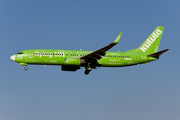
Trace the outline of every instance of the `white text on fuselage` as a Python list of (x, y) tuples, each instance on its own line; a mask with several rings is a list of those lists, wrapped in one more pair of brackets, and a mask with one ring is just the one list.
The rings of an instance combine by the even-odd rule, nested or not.
[(45, 52), (39, 53), (41, 52), (35, 52), (35, 54), (34, 52), (35, 56), (40, 56), (38, 57), (47, 56), (50, 58), (54, 57), (52, 56), (57, 57), (65, 57), (64, 54), (64, 52), (59, 52), (49, 53)]
[(156, 31), (152, 33), (152, 36), (148, 38), (144, 44), (143, 43), (142, 47), (139, 48), (144, 52), (146, 52), (146, 50), (152, 45), (150, 44), (154, 44), (153, 43), (162, 33), (162, 31), (158, 29), (157, 31), (156, 29)]

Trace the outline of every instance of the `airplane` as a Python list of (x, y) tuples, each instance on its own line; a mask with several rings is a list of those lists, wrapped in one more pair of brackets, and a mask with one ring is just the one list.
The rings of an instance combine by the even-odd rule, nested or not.
[(115, 41), (104, 47), (95, 51), (74, 50), (70, 50), (48, 49), (33, 49), (21, 51), (16, 54), (11, 56), (10, 59), (14, 61), (19, 63), (21, 65), (26, 66), (24, 70), (28, 70), (27, 64), (28, 65), (32, 64), (35, 65), (61, 65), (61, 70), (64, 71), (75, 71), (81, 68), (81, 67), (85, 67), (85, 73), (87, 76), (92, 69), (96, 69), (98, 67), (123, 67), (142, 64), (146, 63), (145, 64), (158, 59), (162, 54), (169, 50), (170, 49), (166, 49), (158, 52), (158, 50), (163, 32), (164, 28), (163, 26), (158, 26), (152, 33), (144, 42), (141, 46), (135, 49), (123, 52), (115, 52), (107, 51), (119, 43), (120, 39), (122, 35), (122, 31), (115, 40)]

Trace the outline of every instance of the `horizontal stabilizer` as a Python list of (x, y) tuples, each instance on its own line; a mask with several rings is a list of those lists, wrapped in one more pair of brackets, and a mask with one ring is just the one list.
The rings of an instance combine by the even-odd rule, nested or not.
[(167, 49), (160, 51), (146, 56), (150, 57), (154, 57), (162, 55), (164, 53), (170, 49)]

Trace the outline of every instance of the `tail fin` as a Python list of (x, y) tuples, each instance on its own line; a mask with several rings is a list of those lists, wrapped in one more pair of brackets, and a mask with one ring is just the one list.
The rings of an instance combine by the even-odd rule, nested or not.
[(127, 51), (125, 52), (129, 52), (144, 53), (151, 54), (157, 52), (158, 52), (158, 50), (160, 43), (164, 28), (163, 26), (158, 26), (153, 32), (146, 40), (139, 48), (133, 50)]

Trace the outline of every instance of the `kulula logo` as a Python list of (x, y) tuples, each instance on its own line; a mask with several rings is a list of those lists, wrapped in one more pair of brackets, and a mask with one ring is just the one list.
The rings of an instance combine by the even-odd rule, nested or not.
[(162, 34), (162, 31), (158, 29), (156, 31), (151, 34), (151, 35), (142, 46), (142, 47), (139, 48), (144, 52), (146, 52), (146, 51), (151, 45), (152, 44), (153, 44), (156, 39)]

